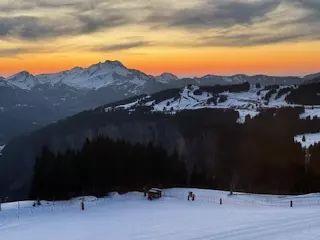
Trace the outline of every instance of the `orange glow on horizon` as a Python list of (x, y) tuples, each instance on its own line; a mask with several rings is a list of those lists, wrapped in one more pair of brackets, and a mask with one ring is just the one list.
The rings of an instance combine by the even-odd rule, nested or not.
[(74, 52), (43, 54), (26, 54), (22, 57), (0, 58), (0, 75), (8, 76), (20, 71), (25, 70), (29, 71), (34, 74), (47, 73), (51, 73), (70, 69), (76, 66), (87, 67), (100, 61), (111, 60), (120, 60), (126, 67), (137, 69), (149, 74), (157, 75), (163, 72), (170, 72), (182, 76), (200, 76), (208, 74), (229, 75), (240, 73), (249, 74), (292, 75), (302, 75), (320, 71), (320, 44), (316, 42), (305, 44), (287, 44), (285, 49), (282, 45), (273, 45), (261, 47), (225, 48), (199, 48), (177, 49), (170, 48), (164, 49), (159, 48), (151, 49), (143, 49), (143, 53), (137, 52), (121, 52), (109, 54), (93, 52)]
[[(58, 1), (46, 0), (53, 4), (41, 4), (36, 1), (0, 1), (0, 7), (4, 8), (0, 15), (9, 21), (0, 37), (0, 75), (8, 76), (26, 69), (33, 74), (58, 72), (78, 66), (84, 67), (107, 60), (120, 60), (126, 67), (137, 69), (149, 74), (157, 75), (163, 72), (170, 72), (180, 76), (200, 76), (208, 74), (226, 75), (237, 74), (303, 75), (320, 71), (320, 41), (318, 32), (317, 9), (302, 1), (272, 1), (269, 8), (260, 3), (268, 1), (244, 1), (239, 5), (248, 11), (238, 11), (239, 6), (231, 1), (204, 1), (198, 0), (176, 1), (171, 0), (165, 1), (110, 1), (90, 1), (80, 0), (70, 4), (62, 4)], [(251, 13), (252, 9), (265, 7), (261, 17)], [(221, 15), (214, 13), (220, 10), (219, 6), (226, 7), (226, 13)], [(236, 12), (239, 14), (227, 14), (230, 7), (230, 13)]]

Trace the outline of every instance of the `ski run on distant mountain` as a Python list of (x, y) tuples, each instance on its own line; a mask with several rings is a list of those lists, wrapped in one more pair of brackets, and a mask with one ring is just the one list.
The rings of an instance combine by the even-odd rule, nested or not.
[[(258, 107), (264, 105), (255, 94), (254, 86), (259, 85), (263, 88), (265, 87), (277, 85), (281, 88), (297, 86), (306, 83), (317, 83), (318, 74), (314, 74), (303, 77), (296, 77), (292, 76), (280, 77), (261, 75), (250, 76), (242, 74), (238, 74), (231, 76), (206, 75), (202, 77), (180, 78), (171, 73), (164, 73), (157, 76), (149, 75), (137, 70), (125, 67), (121, 62), (108, 60), (90, 66), (86, 68), (79, 67), (56, 73), (33, 75), (26, 70), (6, 78), (0, 76), (0, 144), (4, 144), (16, 136), (38, 129), (48, 124), (78, 113), (82, 111), (92, 109), (113, 102), (145, 94), (149, 95), (171, 89), (180, 89), (192, 84), (194, 88), (208, 86), (228, 86), (247, 83), (252, 87), (248, 93), (223, 94), (214, 108), (236, 108), (240, 115), (239, 122), (243, 122), (246, 115), (253, 117), (258, 114)], [(183, 92), (181, 100), (169, 99), (165, 102), (154, 104), (154, 111), (162, 111), (165, 107), (167, 112), (171, 107), (175, 111), (205, 107), (207, 105), (214, 106), (205, 103), (212, 94), (208, 98), (205, 94), (194, 96), (190, 90)], [(271, 100), (269, 106), (282, 104), (283, 99)], [(319, 115), (313, 110), (305, 113), (303, 117)], [(227, 102), (221, 101), (228, 96)], [(262, 95), (267, 91), (261, 91)]]
[(228, 90), (219, 92), (213, 91), (209, 88), (203, 88), (191, 85), (179, 90), (178, 89), (174, 96), (159, 100), (155, 99), (155, 96), (151, 95), (144, 96), (127, 103), (105, 108), (105, 111), (113, 111), (118, 109), (122, 109), (130, 111), (135, 111), (137, 108), (146, 107), (150, 108), (150, 111), (158, 112), (162, 112), (166, 114), (174, 114), (179, 111), (200, 109), (204, 108), (223, 109), (233, 109), (239, 113), (238, 123), (244, 123), (246, 116), (251, 118), (257, 116), (262, 109), (289, 107), (304, 107), (305, 111), (300, 116), (301, 119), (317, 117), (320, 117), (320, 105), (306, 106), (299, 104), (294, 104), (286, 102), (286, 97), (289, 93), (289, 90), (283, 93), (280, 93), (289, 88), (286, 86), (278, 86), (274, 92), (268, 88), (264, 88), (252, 86), (247, 89), (232, 92)]
[(320, 133), (307, 133), (305, 134), (301, 134), (294, 137), (295, 142), (296, 142), (300, 143), (303, 148), (309, 148), (311, 146), (320, 142)]

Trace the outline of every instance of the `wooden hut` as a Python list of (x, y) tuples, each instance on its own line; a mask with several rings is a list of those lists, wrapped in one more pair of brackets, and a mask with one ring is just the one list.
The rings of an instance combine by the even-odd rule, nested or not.
[(161, 198), (162, 196), (162, 190), (157, 188), (152, 188), (148, 190), (147, 194), (148, 200), (152, 200)]

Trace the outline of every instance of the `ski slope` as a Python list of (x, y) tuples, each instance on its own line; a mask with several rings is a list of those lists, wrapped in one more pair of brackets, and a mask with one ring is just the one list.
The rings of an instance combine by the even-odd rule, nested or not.
[[(308, 133), (304, 134), (298, 135), (294, 137), (294, 141), (300, 143), (303, 148), (309, 148), (311, 146), (320, 142), (320, 133)], [(303, 141), (303, 137), (305, 137), (305, 141)]]
[[(313, 194), (298, 196), (278, 196), (243, 194), (237, 193), (229, 197), (227, 192), (196, 189), (166, 189), (162, 199), (147, 202), (142, 193), (134, 192), (122, 195), (114, 194), (108, 197), (98, 199), (91, 197), (85, 198), (85, 211), (81, 211), (79, 198), (68, 201), (52, 202), (42, 202), (42, 206), (32, 207), (32, 201), (20, 202), (19, 207), (17, 202), (3, 204), (0, 214), (0, 240), (53, 240), (60, 239), (67, 240), (144, 239), (182, 239), (203, 240), (207, 239), (218, 240), (270, 239), (275, 240), (293, 239), (302, 240), (320, 239), (320, 194)], [(193, 191), (196, 195), (196, 201), (190, 202), (186, 200), (188, 191)], [(293, 209), (288, 205), (291, 200), (293, 201)], [(221, 197), (223, 204), (218, 204)]]
[[(163, 99), (160, 101), (156, 101), (152, 95), (143, 96), (139, 100), (135, 99), (128, 103), (104, 108), (106, 112), (117, 110), (126, 110), (130, 112), (134, 111), (140, 107), (150, 107), (152, 112), (162, 112), (166, 114), (175, 114), (180, 111), (188, 110), (209, 109), (232, 109), (240, 114), (237, 123), (245, 123), (246, 117), (254, 118), (255, 116), (259, 115), (262, 110), (267, 109), (290, 107), (304, 107), (303, 105), (291, 104), (286, 101), (287, 93), (277, 97), (278, 91), (289, 86), (280, 86), (275, 93), (271, 94), (271, 95), (267, 102), (266, 96), (270, 90), (267, 90), (251, 86), (248, 91), (233, 92), (227, 91), (213, 94), (212, 92), (205, 90), (201, 90), (201, 92), (195, 92), (202, 88), (198, 87), (200, 86), (190, 85), (185, 87), (174, 97), (169, 96), (167, 99)], [(301, 119), (313, 116), (313, 117), (320, 116), (319, 106), (312, 107), (306, 106), (306, 112), (301, 113), (300, 117)], [(216, 98), (216, 102), (212, 100)]]

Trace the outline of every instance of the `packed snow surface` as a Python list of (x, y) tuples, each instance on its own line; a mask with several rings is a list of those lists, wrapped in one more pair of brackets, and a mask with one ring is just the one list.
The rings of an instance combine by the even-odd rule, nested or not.
[[(303, 134), (295, 136), (294, 138), (295, 142), (296, 142), (300, 143), (303, 148), (308, 148), (313, 145), (320, 142), (320, 133), (306, 133), (308, 134)], [(305, 137), (305, 141), (303, 141), (303, 137)]]
[[(0, 239), (9, 240), (49, 240), (64, 239), (68, 240), (143, 239), (185, 239), (242, 240), (246, 239), (299, 240), (320, 239), (320, 194), (314, 194), (295, 196), (277, 196), (236, 193), (230, 197), (227, 192), (211, 190), (191, 189), (166, 189), (164, 193), (164, 197), (158, 200), (149, 201), (144, 198), (142, 193), (134, 192), (122, 195), (112, 194), (108, 197), (97, 199), (93, 197), (76, 198), (69, 201), (51, 202), (42, 201), (42, 205), (38, 207), (32, 207), (33, 201), (7, 203), (2, 205), (2, 210), (0, 214)], [(192, 190), (196, 195), (195, 202), (187, 201), (187, 193)], [(85, 203), (85, 211), (80, 211), (80, 203), (84, 199)], [(293, 207), (288, 206), (293, 200)], [(222, 205), (218, 204), (222, 198)]]

